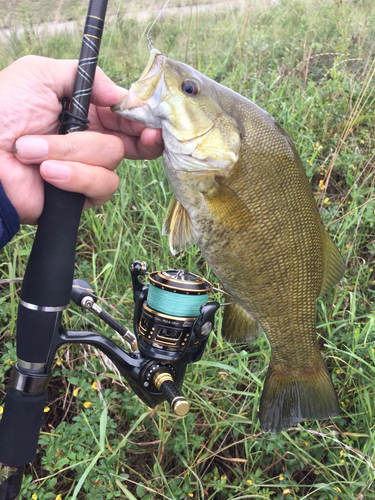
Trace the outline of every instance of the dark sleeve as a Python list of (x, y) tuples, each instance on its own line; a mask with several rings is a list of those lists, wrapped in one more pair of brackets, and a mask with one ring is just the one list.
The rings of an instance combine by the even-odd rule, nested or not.
[(3, 248), (13, 237), (17, 232), (20, 226), (20, 222), (19, 217), (15, 209), (9, 200), (6, 194), (0, 180), (0, 248)]

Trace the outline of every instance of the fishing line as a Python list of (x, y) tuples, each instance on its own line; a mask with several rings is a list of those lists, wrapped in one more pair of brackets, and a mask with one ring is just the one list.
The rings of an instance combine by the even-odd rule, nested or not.
[(225, 303), (220, 303), (220, 306), (225, 306), (234, 304), (236, 302), (233, 299), (232, 295), (224, 290), (217, 288), (214, 287), (211, 289), (222, 294), (224, 294), (230, 297), (233, 300), (230, 302)]
[(107, 58), (109, 54), (109, 50), (111, 45), (113, 36), (117, 21), (120, 10), (121, 0), (119, 0), (118, 3), (117, 11), (115, 15), (114, 21), (112, 29), (110, 33), (110, 38), (106, 48), (106, 52), (104, 57), (103, 68), (102, 67), (103, 71), (105, 67), (106, 66)]
[[(118, 0), (118, 4), (116, 13), (114, 16), (114, 22), (112, 28), (110, 32), (110, 36), (109, 40), (105, 49), (105, 54), (103, 64), (101, 69), (104, 71), (106, 66), (108, 55), (109, 57), (109, 52), (112, 41), (113, 36), (117, 21), (120, 10), (121, 2), (121, 0)], [(96, 98), (99, 91), (99, 85), (95, 93), (95, 97), (94, 95), (91, 103), (95, 105), (96, 101)]]
[(153, 48), (153, 43), (152, 39), (150, 35), (150, 32), (153, 27), (158, 19), (165, 9), (169, 2), (169, 0), (167, 0), (155, 19), (152, 23), (150, 27), (147, 32), (146, 37), (148, 41), (148, 48), (150, 52)]
[(160, 289), (150, 283), (147, 299), (147, 303), (152, 309), (168, 315), (182, 317), (197, 317), (200, 312), (200, 307), (207, 302), (207, 294), (195, 295), (186, 295), (175, 293), (172, 291)]

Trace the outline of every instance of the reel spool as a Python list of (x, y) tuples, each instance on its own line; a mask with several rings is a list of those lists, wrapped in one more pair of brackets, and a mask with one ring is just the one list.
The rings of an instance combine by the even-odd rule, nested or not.
[[(138, 348), (143, 355), (159, 361), (174, 363), (189, 363), (197, 361), (202, 354), (214, 321), (214, 315), (219, 306), (217, 302), (207, 302), (208, 296), (212, 289), (212, 285), (201, 277), (187, 271), (171, 269), (149, 273), (149, 287), (142, 287), (142, 294), (135, 293), (136, 308), (134, 321), (134, 325), (138, 340)], [(137, 284), (141, 285), (137, 278)], [(138, 303), (142, 300), (142, 305)]]

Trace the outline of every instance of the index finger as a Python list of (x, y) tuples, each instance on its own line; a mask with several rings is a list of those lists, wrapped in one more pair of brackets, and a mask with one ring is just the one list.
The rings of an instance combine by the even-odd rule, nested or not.
[(89, 131), (84, 132), (86, 133), (79, 132), (63, 135), (25, 136), (21, 137), (16, 141), (15, 150), (16, 157), (24, 164), (36, 164), (46, 160), (54, 160), (80, 162), (98, 166), (104, 166), (111, 170), (117, 167), (124, 155), (124, 143), (115, 135), (107, 135)]

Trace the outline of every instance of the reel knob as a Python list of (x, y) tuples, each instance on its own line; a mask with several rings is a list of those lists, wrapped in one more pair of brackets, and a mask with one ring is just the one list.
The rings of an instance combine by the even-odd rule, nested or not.
[(190, 406), (186, 399), (180, 394), (179, 390), (175, 384), (172, 376), (169, 372), (159, 371), (154, 375), (153, 379), (153, 383), (157, 389), (161, 391), (166, 399), (170, 404), (172, 409), (176, 415), (180, 416), (184, 416), (188, 413)]

